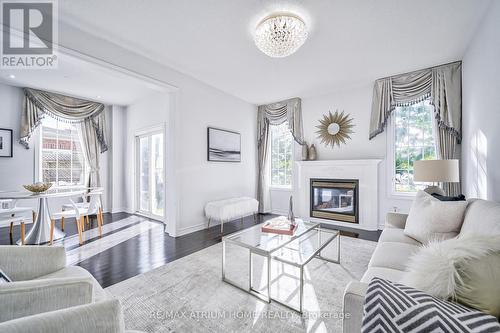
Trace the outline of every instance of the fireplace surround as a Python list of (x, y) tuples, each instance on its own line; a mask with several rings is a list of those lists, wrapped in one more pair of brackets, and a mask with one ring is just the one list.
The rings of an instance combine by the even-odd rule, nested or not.
[(359, 223), (358, 215), (359, 209), (359, 180), (355, 179), (330, 179), (310, 178), (310, 217), (320, 218), (337, 221), (352, 223)]
[[(366, 230), (377, 230), (379, 226), (378, 197), (378, 166), (381, 160), (377, 159), (357, 159), (355, 160), (327, 160), (305, 161), (296, 161), (294, 165), (293, 197), (295, 214), (297, 217), (316, 222), (342, 226)], [(324, 218), (310, 217), (310, 210), (311, 199), (310, 194), (311, 188), (310, 183), (310, 179), (345, 179), (349, 180), (353, 179), (359, 181), (358, 188), (358, 223), (346, 222)]]

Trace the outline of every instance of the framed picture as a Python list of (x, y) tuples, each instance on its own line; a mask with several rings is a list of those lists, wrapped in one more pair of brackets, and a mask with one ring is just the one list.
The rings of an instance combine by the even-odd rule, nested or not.
[(217, 162), (241, 162), (241, 135), (237, 132), (208, 127), (207, 130), (207, 160)]
[(13, 157), (13, 131), (10, 129), (4, 129), (0, 128), (0, 157)]

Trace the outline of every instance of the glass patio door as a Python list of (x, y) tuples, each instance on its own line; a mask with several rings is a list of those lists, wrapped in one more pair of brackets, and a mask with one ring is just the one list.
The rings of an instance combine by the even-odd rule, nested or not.
[(136, 146), (137, 180), (136, 184), (137, 198), (136, 206), (139, 213), (155, 218), (159, 218), (163, 219), (165, 202), (164, 203), (165, 186), (164, 177), (165, 173), (164, 168), (164, 135), (162, 131), (159, 132), (153, 132), (141, 135), (136, 137)]

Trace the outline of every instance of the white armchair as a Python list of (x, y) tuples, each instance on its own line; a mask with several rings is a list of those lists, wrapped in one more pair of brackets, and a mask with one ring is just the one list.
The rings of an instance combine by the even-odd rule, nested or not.
[(93, 302), (93, 287), (91, 279), (79, 278), (61, 278), (57, 279), (47, 279), (22, 281), (0, 284), (0, 322), (4, 322), (10, 320), (32, 315), (66, 308), (91, 303)]
[(85, 269), (75, 266), (66, 267), (66, 255), (64, 247), (26, 246), (0, 246), (0, 268), (13, 282), (4, 283), (0, 284), (0, 332), (124, 332), (123, 315), (118, 301), (113, 299)]
[(0, 332), (23, 333), (27, 332), (50, 333), (58, 332), (65, 333), (85, 333), (92, 332), (119, 333), (126, 332), (130, 333), (133, 331), (125, 331), (122, 309), (118, 300), (111, 299), (105, 301), (66, 308), (56, 311), (48, 312), (0, 323)]

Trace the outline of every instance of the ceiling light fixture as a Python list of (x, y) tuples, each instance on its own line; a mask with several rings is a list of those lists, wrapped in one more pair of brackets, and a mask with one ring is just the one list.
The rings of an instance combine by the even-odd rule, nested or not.
[(14, 79), (17, 77), (13, 74), (11, 74), (10, 73), (9, 78)]
[(304, 43), (308, 36), (307, 28), (305, 22), (299, 17), (293, 14), (287, 13), (275, 13), (265, 18), (257, 25), (254, 40), (256, 45), (262, 52), (271, 57), (278, 58), (289, 56), (298, 50)]

